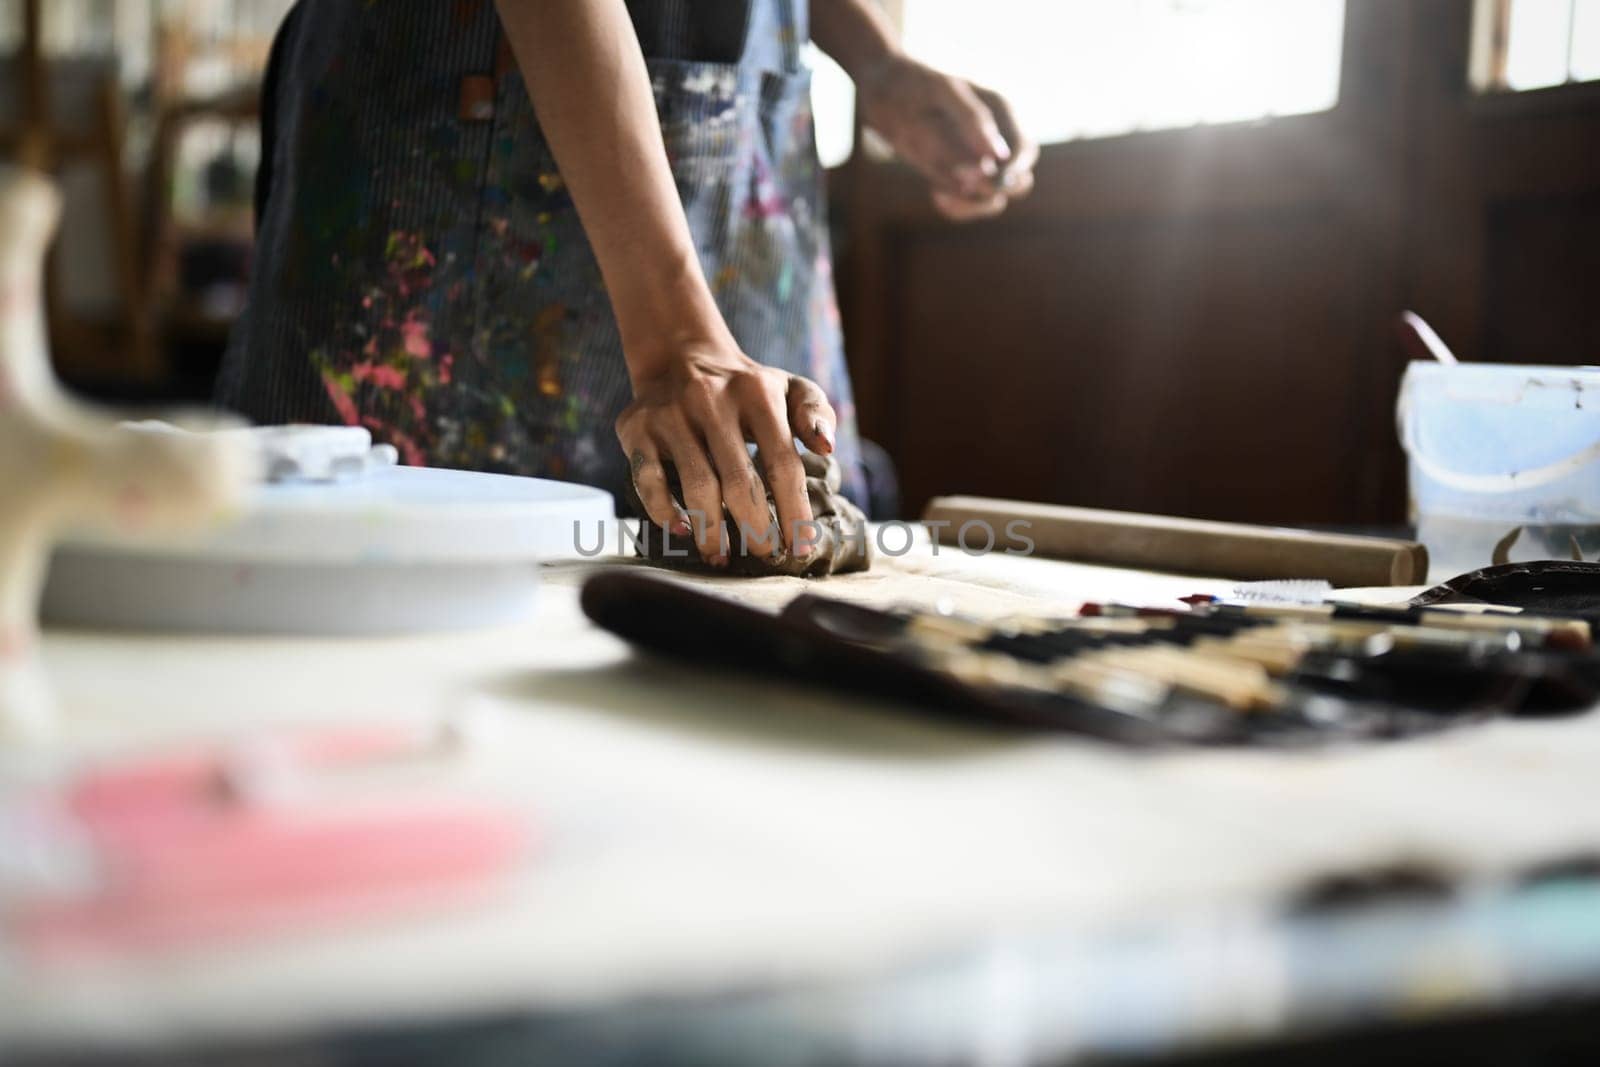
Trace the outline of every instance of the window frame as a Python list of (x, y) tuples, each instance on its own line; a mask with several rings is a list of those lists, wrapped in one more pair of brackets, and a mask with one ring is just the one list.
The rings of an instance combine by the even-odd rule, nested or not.
[(1567, 80), (1556, 85), (1527, 89), (1516, 89), (1506, 85), (1505, 76), (1510, 40), (1510, 25), (1513, 0), (1473, 0), (1471, 15), (1471, 38), (1466, 75), (1461, 84), (1470, 98), (1469, 111), (1474, 118), (1515, 118), (1546, 114), (1556, 115), (1591, 111), (1600, 105), (1600, 79), (1574, 79), (1571, 73), (1571, 39), (1568, 43), (1569, 52)]

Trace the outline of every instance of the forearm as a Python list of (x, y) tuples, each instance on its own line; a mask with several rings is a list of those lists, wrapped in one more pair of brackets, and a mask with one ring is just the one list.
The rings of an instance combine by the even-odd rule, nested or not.
[(811, 9), (812, 35), (814, 42), (858, 82), (868, 78), (890, 58), (899, 54), (898, 38), (894, 28), (876, 0), (813, 0)]
[(501, 20), (529, 90), (535, 110), (594, 250), (616, 314), (633, 381), (657, 372), (670, 352), (685, 343), (727, 339), (727, 330), (704, 278), (668, 162), (643, 55), (623, 0), (496, 0)]

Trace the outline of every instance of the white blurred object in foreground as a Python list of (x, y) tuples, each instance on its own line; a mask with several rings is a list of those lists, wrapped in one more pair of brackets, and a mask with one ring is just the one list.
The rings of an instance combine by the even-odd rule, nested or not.
[(251, 478), (254, 453), (237, 442), (134, 432), (117, 427), (115, 419), (78, 405), (60, 390), (50, 370), (41, 303), (44, 258), (60, 214), (59, 196), (45, 179), (18, 169), (0, 168), (0, 743), (49, 734), (49, 697), (36, 657), (36, 612), (50, 541), (63, 523), (91, 521), (117, 536), (201, 523), (234, 505)]
[[(267, 482), (333, 482), (360, 479), (371, 473), (393, 467), (398, 463), (398, 453), (394, 446), (385, 443), (374, 445), (370, 431), (366, 427), (293, 424), (276, 426), (234, 428), (216, 431), (212, 436), (236, 439), (258, 452), (260, 476)], [(125, 428), (136, 432), (196, 436), (193, 432), (164, 421), (150, 420), (123, 424)]]

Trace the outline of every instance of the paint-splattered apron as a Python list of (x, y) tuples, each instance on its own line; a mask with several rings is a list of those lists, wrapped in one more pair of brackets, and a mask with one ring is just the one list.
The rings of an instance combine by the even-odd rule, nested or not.
[[(616, 326), (594, 257), (488, 0), (301, 0), (280, 34), (267, 109), (266, 192), (248, 309), (233, 333), (218, 388), (220, 402), (260, 422), (315, 421), (366, 425), (413, 463), (585, 481), (623, 496), (628, 472), (612, 423), (632, 397)], [(840, 413), (839, 447), (852, 497), (863, 499), (851, 390), (844, 362), (802, 46), (807, 38), (806, 0), (629, 0), (648, 62), (669, 156), (707, 277), (734, 335), (753, 359), (817, 380)]]

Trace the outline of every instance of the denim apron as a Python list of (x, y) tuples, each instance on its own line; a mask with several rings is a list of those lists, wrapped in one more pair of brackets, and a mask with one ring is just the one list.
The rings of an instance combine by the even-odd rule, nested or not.
[[(219, 401), (260, 423), (337, 422), (368, 427), (411, 463), (547, 477), (601, 486), (624, 500), (629, 473), (612, 425), (632, 396), (616, 324), (594, 257), (489, 0), (301, 0), (278, 35), (264, 110), (264, 195), (248, 306), (230, 340), (218, 386)], [(808, 37), (806, 0), (631, 0), (672, 169), (706, 276), (735, 338), (752, 359), (818, 381), (839, 413), (838, 451), (852, 498), (863, 499), (855, 422), (832, 280), (826, 214), (801, 49)]]

